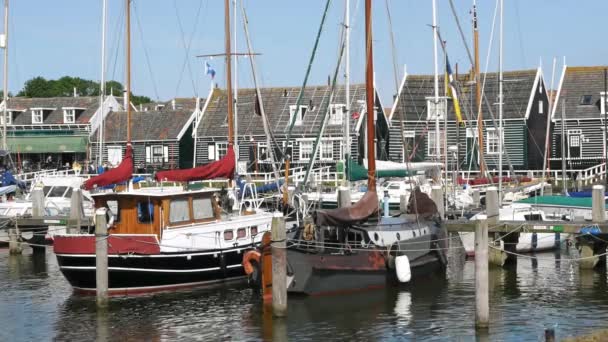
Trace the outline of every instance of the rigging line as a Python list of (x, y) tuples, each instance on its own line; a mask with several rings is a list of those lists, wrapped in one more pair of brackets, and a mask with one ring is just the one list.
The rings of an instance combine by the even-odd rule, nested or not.
[[(112, 75), (111, 79), (114, 80), (116, 79), (116, 69), (118, 65), (118, 57), (120, 50), (121, 43), (123, 35), (121, 34), (116, 34), (114, 44), (115, 42), (114, 49), (114, 62), (112, 71)], [(124, 17), (124, 11), (121, 11), (115, 29), (115, 33), (121, 32), (123, 31)], [(115, 94), (110, 94), (113, 95)]]
[[(309, 61), (305, 75), (302, 87), (300, 91), (295, 105), (296, 111), (296, 115), (293, 115), (289, 128), (286, 141), (286, 147), (290, 140), (295, 123), (297, 118), (300, 107), (302, 103), (304, 93), (316, 54), (318, 46), (323, 29), (327, 16), (328, 11), (332, 0), (327, 0), (325, 7), (316, 37), (312, 52)], [(283, 150), (283, 154), (287, 153), (286, 152), (287, 147)]]
[(395, 86), (396, 91), (398, 92), (399, 86), (399, 81), (398, 77), (399, 75), (397, 69), (397, 61), (395, 41), (394, 33), (393, 28), (392, 18), (389, 5), (389, 0), (385, 0), (385, 5), (387, 14), (389, 34), (390, 38), (391, 50), (392, 62), (394, 78)]
[(136, 1), (132, 1), (133, 5), (133, 8), (138, 29), (142, 43), (143, 48), (146, 62), (152, 83), (153, 88), (157, 101), (160, 101), (160, 98), (155, 79), (150, 60), (148, 51), (146, 46), (140, 21), (138, 12), (137, 10)]
[(176, 88), (176, 95), (177, 95), (185, 68), (187, 67), (188, 69), (189, 76), (195, 96), (198, 96), (198, 93), (195, 81), (194, 80), (192, 69), (189, 57), (189, 54), (194, 35), (196, 31), (198, 24), (202, 7), (203, 0), (200, 1), (196, 14), (196, 17), (193, 29), (187, 44), (183, 27), (182, 22), (177, 5), (176, 0), (174, 0), (173, 5), (178, 23), (180, 34), (181, 42), (185, 51), (185, 55), (181, 70), (179, 79)]
[(515, 11), (515, 15), (517, 23), (517, 31), (519, 40), (520, 50), (522, 61), (521, 59), (522, 64), (521, 67), (524, 68), (526, 64), (526, 58), (524, 46), (523, 37), (521, 29), (521, 24), (519, 8), (519, 2), (520, 1), (516, 0), (514, 2)]
[(449, 3), (455, 20), (462, 40), (465, 42), (465, 47), (468, 57), (470, 61), (474, 61), (473, 60), (472, 54), (469, 48), (468, 44), (466, 44), (466, 38), (463, 32), (461, 24), (454, 5), (453, 0), (449, 0)]

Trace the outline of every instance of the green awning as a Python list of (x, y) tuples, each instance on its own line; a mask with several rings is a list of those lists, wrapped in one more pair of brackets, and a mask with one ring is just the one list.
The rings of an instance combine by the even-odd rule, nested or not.
[(573, 207), (592, 208), (592, 197), (572, 197), (566, 196), (554, 195), (552, 196), (539, 196), (531, 197), (524, 199), (516, 201), (516, 203), (521, 203), (542, 206), (554, 206)]
[(82, 153), (86, 152), (87, 144), (87, 136), (29, 136), (27, 137), (7, 137), (8, 149), (13, 153), (61, 153), (78, 152)]

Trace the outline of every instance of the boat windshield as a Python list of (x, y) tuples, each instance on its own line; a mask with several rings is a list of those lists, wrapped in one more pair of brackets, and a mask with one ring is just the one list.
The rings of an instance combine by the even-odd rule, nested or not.
[[(71, 196), (71, 191), (73, 190), (69, 187), (65, 186), (44, 186), (43, 190), (44, 192), (45, 197), (67, 197)], [(67, 195), (66, 193), (67, 190)]]

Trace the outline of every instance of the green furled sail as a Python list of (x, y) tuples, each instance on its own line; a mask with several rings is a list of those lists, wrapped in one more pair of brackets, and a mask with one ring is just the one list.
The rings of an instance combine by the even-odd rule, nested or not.
[[(368, 177), (368, 170), (363, 166), (359, 164), (355, 161), (349, 158), (347, 171), (349, 180), (352, 181), (366, 180)], [(376, 170), (376, 178), (401, 177), (405, 177), (409, 176), (408, 170)]]

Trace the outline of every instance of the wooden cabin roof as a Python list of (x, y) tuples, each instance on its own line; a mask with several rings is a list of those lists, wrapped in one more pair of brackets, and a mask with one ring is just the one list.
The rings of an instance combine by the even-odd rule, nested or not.
[(566, 119), (585, 119), (594, 118), (599, 119), (601, 116), (601, 102), (600, 93), (604, 91), (604, 71), (608, 66), (588, 66), (586, 67), (567, 67), (565, 71), (564, 77), (556, 99), (556, 105), (553, 111), (553, 118), (559, 120), (561, 119), (563, 100), (565, 100), (565, 115)]
[[(270, 126), (271, 131), (276, 135), (286, 135), (289, 129), (290, 119), (290, 105), (295, 106), (301, 87), (274, 87), (260, 89), (264, 107)], [(323, 114), (321, 109), (328, 104), (331, 87), (323, 85), (306, 87), (301, 104), (310, 107), (301, 125), (295, 125), (293, 131), (293, 137), (309, 136), (318, 132)], [(225, 90), (215, 88), (198, 127), (198, 137), (226, 137), (228, 133), (226, 120), (227, 114), (227, 103)], [(253, 136), (265, 135), (261, 118), (254, 111), (256, 100), (255, 89), (238, 89), (238, 132), (239, 136), (255, 135)], [(350, 123), (351, 131), (355, 132), (357, 124), (365, 107), (365, 84), (354, 84), (350, 86), (351, 100), (351, 108)], [(345, 86), (337, 86), (332, 104), (345, 104)], [(339, 136), (343, 134), (343, 126), (327, 124), (325, 131), (325, 135)]]
[[(188, 122), (194, 111), (183, 109), (181, 110), (170, 110), (139, 112), (132, 112), (131, 131), (133, 141), (152, 141), (177, 140), (179, 134), (183, 128)], [(126, 112), (110, 112), (107, 116), (104, 122), (104, 136), (105, 142), (126, 142), (127, 130), (127, 116)], [(97, 134), (93, 134), (93, 139), (97, 140)]]
[(50, 112), (44, 115), (43, 125), (54, 124), (64, 124), (64, 108), (77, 108), (81, 112), (76, 114), (75, 124), (87, 124), (99, 107), (99, 97), (87, 96), (80, 96), (76, 97), (57, 97), (39, 98), (17, 97), (9, 98), (7, 110), (14, 111), (12, 125), (32, 125), (32, 109), (43, 109)]
[[(407, 75), (405, 85), (400, 95), (399, 102), (391, 120), (399, 120), (405, 112), (405, 121), (427, 121), (427, 108), (426, 98), (434, 96), (434, 75)], [(503, 119), (525, 119), (528, 106), (539, 70), (529, 70), (504, 72), (504, 106)], [(470, 108), (475, 108), (475, 91), (474, 78), (469, 74), (457, 76), (457, 91), (464, 120), (476, 120), (477, 116), (476, 110), (473, 114)], [(492, 104), (494, 116), (498, 118), (498, 73), (493, 73), (481, 74), (482, 83), (486, 75), (485, 86), (485, 94), (488, 100)], [(448, 101), (448, 120), (455, 120), (455, 116), (452, 101)], [(439, 87), (440, 97), (445, 94), (444, 76), (442, 74), (439, 78)], [(484, 117), (490, 118), (487, 107), (484, 102)], [(542, 74), (539, 78), (542, 82)]]
[(217, 192), (221, 189), (213, 188), (207, 188), (196, 190), (183, 190), (179, 188), (175, 187), (157, 188), (142, 188), (131, 191), (117, 192), (103, 192), (91, 194), (91, 196), (95, 198), (102, 197), (149, 197), (167, 197), (188, 196), (200, 194), (207, 194)]

